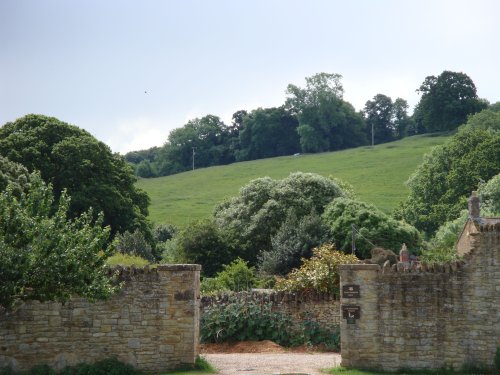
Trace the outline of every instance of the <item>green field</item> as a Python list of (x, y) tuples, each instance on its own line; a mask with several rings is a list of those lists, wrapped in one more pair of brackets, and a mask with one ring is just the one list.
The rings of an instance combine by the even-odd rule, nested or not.
[(337, 177), (352, 184), (360, 199), (373, 204), (386, 212), (392, 211), (407, 195), (408, 191), (404, 183), (422, 160), (423, 155), (434, 146), (442, 144), (450, 135), (422, 135), (404, 138), (403, 140), (370, 147), (368, 146), (336, 152), (281, 157), (236, 163), (230, 165), (211, 167), (153, 179), (140, 179), (136, 185), (147, 192), (151, 198), (150, 217), (154, 223), (169, 223), (182, 226), (193, 220), (209, 216), (216, 204), (225, 198), (236, 195), (241, 187), (253, 179), (266, 176), (280, 180), (295, 171), (312, 172), (327, 176)]

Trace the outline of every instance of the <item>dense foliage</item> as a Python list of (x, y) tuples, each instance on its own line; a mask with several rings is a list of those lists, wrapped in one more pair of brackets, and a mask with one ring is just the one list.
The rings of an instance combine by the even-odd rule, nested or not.
[(27, 169), (22, 165), (18, 163), (13, 162), (6, 158), (0, 155), (0, 190), (4, 191), (9, 183), (13, 192), (18, 195), (27, 188), (29, 179), (29, 173)]
[(202, 264), (202, 275), (206, 277), (212, 277), (223, 268), (223, 265), (228, 264), (239, 255), (235, 252), (223, 229), (219, 228), (213, 220), (208, 219), (193, 222), (181, 230), (173, 243), (171, 248), (167, 248), (167, 254), (171, 260), (197, 264)]
[(257, 109), (243, 116), (242, 119), (241, 129), (238, 134), (237, 148), (235, 152), (236, 161), (250, 160), (287, 155), (291, 155), (300, 152), (299, 136), (296, 130), (298, 126), (298, 120), (290, 113), (281, 107), (275, 108)]
[(255, 267), (249, 267), (247, 262), (246, 262), (240, 258), (238, 258), (229, 264), (223, 266), (223, 270), (217, 273), (217, 275), (213, 278), (203, 278), (201, 285), (201, 293), (204, 295), (208, 295), (222, 292), (223, 291), (228, 291), (237, 292), (250, 290), (256, 284)]
[(444, 71), (438, 76), (428, 76), (417, 91), (422, 94), (420, 101), (417, 106), (415, 112), (416, 121), (420, 123), (421, 129), (426, 132), (431, 132), (448, 130), (452, 130), (465, 123), (468, 115), (476, 113), (487, 107), (487, 103), (478, 98), (475, 85), (471, 78), (463, 73), (448, 71)]
[(256, 265), (259, 253), (272, 250), (272, 238), (276, 236), (288, 217), (293, 215), (297, 218), (301, 218), (314, 212), (320, 215), (328, 203), (338, 197), (343, 196), (343, 192), (333, 180), (311, 173), (297, 172), (282, 180), (274, 180), (268, 177), (253, 180), (241, 189), (239, 195), (223, 202), (216, 207), (214, 213), (215, 222), (227, 235), (228, 240), (236, 250), (236, 254), (246, 260), (252, 265)]
[(27, 189), (18, 195), (15, 191), (15, 184), (9, 184), (0, 196), (0, 272), (0, 305), (7, 309), (14, 304), (16, 299), (27, 299), (67, 301), (72, 293), (83, 297), (94, 298), (106, 297), (115, 291), (105, 269), (105, 260), (111, 251), (107, 244), (110, 228), (102, 228), (102, 214), (94, 222), (92, 212), (86, 212), (73, 219), (68, 218), (70, 199), (64, 190), (59, 197), (57, 207), (54, 213), (54, 198), (51, 186), (46, 185), (38, 174), (31, 174)]
[(500, 126), (500, 116), (497, 112), (487, 111), (470, 117), (467, 125), (460, 129), (457, 134), (443, 145), (435, 148), (430, 153), (425, 155), (424, 160), (407, 182), (410, 192), (406, 201), (402, 203), (396, 214), (417, 228), (431, 234), (435, 232), (440, 225), (457, 217), (462, 209), (468, 206), (466, 201), (472, 191), (477, 189), (481, 181), (487, 181), (500, 172)]
[(484, 216), (500, 216), (500, 175), (499, 173), (487, 182), (480, 185), (478, 192), (481, 203), (481, 214)]
[(332, 239), (338, 248), (345, 251), (350, 251), (352, 240), (353, 224), (355, 227), (355, 236), (356, 252), (363, 258), (369, 258), (371, 249), (375, 247), (380, 247), (391, 250), (395, 252), (399, 251), (404, 242), (410, 250), (416, 250), (420, 243), (420, 237), (418, 231), (413, 227), (404, 222), (395, 220), (372, 205), (355, 200), (344, 198), (340, 198), (335, 200), (327, 206), (322, 218), (331, 232)]
[(234, 298), (226, 304), (213, 305), (202, 314), (200, 325), (201, 342), (226, 342), (271, 340), (283, 346), (314, 345), (323, 344), (331, 350), (340, 350), (340, 331), (338, 326), (324, 327), (307, 316), (301, 325), (294, 325), (290, 316), (279, 312), (273, 312), (271, 302), (265, 303), (258, 303), (254, 301), (242, 301)]
[(108, 146), (97, 140), (89, 133), (75, 126), (67, 124), (54, 118), (41, 115), (28, 115), (6, 124), (0, 129), (0, 155), (25, 166), (31, 172), (37, 169), (46, 183), (51, 183), (57, 200), (65, 188), (72, 199), (68, 212), (70, 217), (76, 217), (92, 207), (95, 216), (102, 211), (104, 215), (104, 225), (109, 225), (113, 233), (139, 229), (151, 239), (150, 229), (146, 217), (148, 213), (149, 198), (145, 193), (134, 186), (136, 179), (132, 170), (121, 156), (112, 153)]
[(314, 212), (299, 218), (292, 212), (287, 215), (285, 220), (271, 240), (272, 249), (260, 252), (258, 265), (259, 270), (262, 274), (275, 275), (284, 275), (300, 265), (302, 257), (309, 258), (312, 254), (312, 249), (317, 246), (327, 241), (327, 235), (328, 231), (320, 216)]
[(354, 264), (358, 262), (358, 258), (353, 255), (347, 254), (337, 251), (333, 245), (325, 244), (313, 250), (313, 256), (309, 259), (303, 259), (302, 265), (298, 268), (291, 271), (286, 278), (278, 278), (274, 289), (294, 292), (313, 293), (328, 293), (334, 295), (339, 295), (340, 281), (338, 270), (338, 266), (342, 264)]
[(343, 100), (343, 87), (341, 83), (342, 76), (338, 74), (319, 73), (306, 79), (306, 87), (302, 88), (292, 84), (288, 85), (287, 90), (288, 97), (285, 106), (298, 117), (299, 125), (297, 130), (300, 138), (300, 144), (303, 152), (320, 152), (338, 150), (366, 144), (363, 116), (355, 110), (351, 104)]
[(378, 144), (404, 138), (407, 134), (412, 122), (407, 112), (409, 107), (406, 101), (402, 98), (398, 98), (393, 102), (391, 98), (382, 94), (377, 94), (373, 99), (366, 102), (363, 112), (366, 120), (366, 129), (367, 137), (372, 140), (372, 144)]

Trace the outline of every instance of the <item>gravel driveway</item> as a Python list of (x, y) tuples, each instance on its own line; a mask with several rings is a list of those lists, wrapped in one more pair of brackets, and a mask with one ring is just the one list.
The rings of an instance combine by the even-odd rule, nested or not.
[(341, 359), (340, 354), (334, 353), (233, 353), (231, 354), (202, 354), (203, 357), (217, 369), (219, 374), (224, 375), (258, 375), (289, 374), (299, 374), (320, 375), (322, 369), (339, 366)]

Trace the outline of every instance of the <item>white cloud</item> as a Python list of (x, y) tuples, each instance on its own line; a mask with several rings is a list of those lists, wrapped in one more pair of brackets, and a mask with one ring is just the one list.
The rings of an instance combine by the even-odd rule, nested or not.
[(118, 152), (123, 154), (130, 151), (134, 151), (146, 149), (156, 146), (160, 146), (164, 144), (171, 129), (166, 126), (166, 122), (159, 119), (142, 117), (140, 118), (119, 120), (113, 128), (114, 130), (113, 134), (109, 136), (106, 142), (114, 152)]

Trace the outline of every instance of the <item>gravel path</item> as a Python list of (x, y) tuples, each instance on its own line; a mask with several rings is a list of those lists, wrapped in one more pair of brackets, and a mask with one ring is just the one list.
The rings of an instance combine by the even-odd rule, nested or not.
[(340, 354), (332, 353), (236, 353), (232, 354), (202, 354), (202, 356), (218, 370), (220, 375), (258, 375), (291, 374), (297, 374), (320, 375), (322, 369), (339, 366), (341, 359)]

